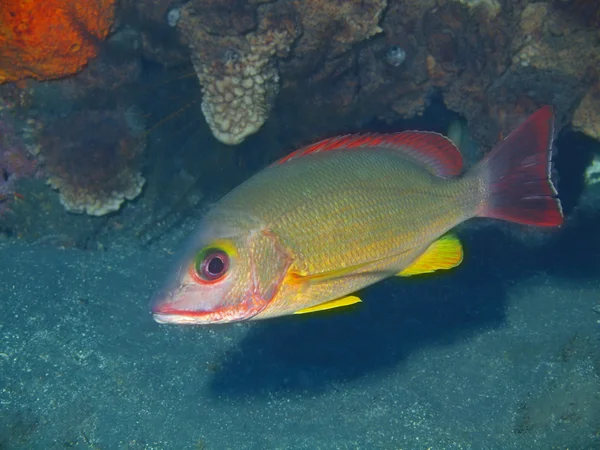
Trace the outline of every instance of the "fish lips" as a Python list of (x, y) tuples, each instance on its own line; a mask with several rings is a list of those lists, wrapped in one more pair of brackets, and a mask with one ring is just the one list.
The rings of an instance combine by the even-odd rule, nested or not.
[(210, 299), (203, 298), (202, 309), (198, 309), (198, 299), (200, 294), (194, 286), (182, 285), (177, 288), (157, 295), (151, 306), (151, 312), (155, 321), (162, 324), (188, 324), (193, 325), (226, 323), (237, 322), (250, 319), (264, 310), (269, 302), (251, 292), (246, 296), (233, 304), (224, 305), (217, 301), (211, 302)]

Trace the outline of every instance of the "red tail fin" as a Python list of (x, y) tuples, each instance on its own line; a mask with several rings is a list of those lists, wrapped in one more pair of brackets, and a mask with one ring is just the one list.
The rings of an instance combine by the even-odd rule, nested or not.
[(551, 167), (551, 150), (554, 127), (553, 112), (551, 106), (545, 106), (534, 113), (502, 142), (494, 148), (478, 167), (479, 173), (487, 185), (487, 198), (478, 211), (479, 216), (495, 218), (531, 225), (544, 226), (556, 226), (562, 224), (563, 218), (560, 202), (550, 177)]

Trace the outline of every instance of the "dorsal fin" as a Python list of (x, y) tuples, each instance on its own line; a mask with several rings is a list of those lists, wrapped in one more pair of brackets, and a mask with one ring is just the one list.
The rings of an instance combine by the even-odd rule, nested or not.
[(463, 170), (463, 161), (461, 153), (449, 139), (439, 133), (416, 131), (407, 131), (391, 134), (355, 134), (336, 137), (323, 140), (295, 151), (275, 163), (280, 164), (311, 154), (333, 150), (360, 148), (370, 148), (375, 150), (379, 148), (394, 149), (399, 151), (407, 158), (426, 167), (433, 174), (444, 177), (458, 176)]

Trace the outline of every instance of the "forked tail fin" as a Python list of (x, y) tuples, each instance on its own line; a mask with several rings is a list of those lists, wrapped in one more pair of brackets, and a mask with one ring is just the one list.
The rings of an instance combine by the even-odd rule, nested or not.
[(556, 190), (551, 180), (551, 151), (554, 128), (553, 112), (551, 106), (544, 106), (533, 114), (504, 140), (493, 149), (475, 169), (483, 180), (486, 187), (486, 198), (477, 211), (477, 216), (501, 219), (519, 223), (540, 226), (557, 226), (563, 223), (563, 214)]

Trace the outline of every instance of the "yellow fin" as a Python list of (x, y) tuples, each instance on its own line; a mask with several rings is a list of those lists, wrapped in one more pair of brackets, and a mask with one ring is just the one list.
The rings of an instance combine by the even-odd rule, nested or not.
[(331, 309), (339, 307), (347, 306), (361, 302), (361, 299), (355, 296), (347, 296), (345, 297), (327, 302), (314, 306), (297, 311), (293, 314), (302, 314), (309, 313)]
[(433, 242), (422, 255), (421, 255), (409, 266), (396, 275), (401, 276), (410, 276), (423, 273), (428, 273), (443, 269), (450, 269), (457, 266), (462, 262), (463, 256), (463, 251), (461, 243), (455, 235), (448, 234)]
[(337, 269), (327, 272), (307, 275), (294, 272), (289, 273), (286, 281), (290, 283), (320, 282), (328, 281), (329, 280), (343, 278), (350, 275), (373, 262), (370, 261), (365, 263), (361, 263), (353, 266)]

